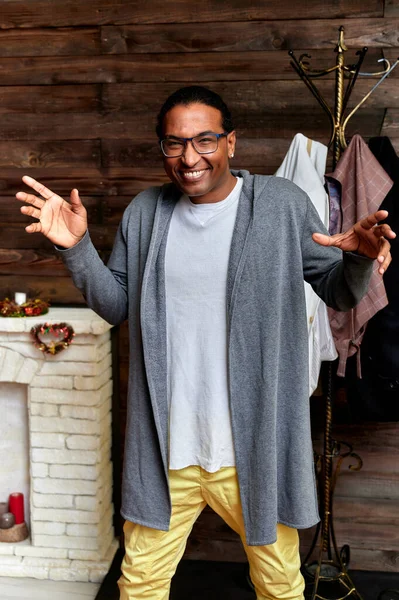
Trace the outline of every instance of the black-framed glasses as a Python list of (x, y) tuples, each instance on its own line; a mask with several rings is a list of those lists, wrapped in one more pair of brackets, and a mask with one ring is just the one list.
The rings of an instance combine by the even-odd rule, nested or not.
[(214, 153), (218, 148), (218, 142), (219, 138), (227, 136), (228, 132), (219, 133), (209, 132), (205, 132), (190, 138), (185, 138), (169, 136), (160, 141), (161, 150), (166, 157), (180, 157), (184, 152), (187, 143), (191, 142), (197, 153), (202, 154), (207, 154)]

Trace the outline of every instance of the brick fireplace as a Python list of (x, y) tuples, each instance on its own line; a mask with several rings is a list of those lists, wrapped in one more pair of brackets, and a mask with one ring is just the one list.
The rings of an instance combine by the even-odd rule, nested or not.
[[(27, 398), (26, 423), (20, 426), (27, 428), (26, 456), (19, 457), (19, 463), (26, 461), (29, 481), (25, 500), (30, 536), (27, 540), (17, 543), (0, 543), (0, 576), (12, 576), (71, 581), (101, 581), (107, 573), (118, 546), (113, 529), (111, 441), (111, 415), (112, 381), (110, 325), (88, 308), (52, 308), (45, 316), (29, 318), (0, 318), (0, 382), (4, 382), (2, 394), (7, 393), (6, 406), (12, 404), (12, 390), (19, 388), (19, 401), (22, 388)], [(75, 336), (72, 345), (55, 355), (44, 354), (34, 345), (29, 332), (32, 326), (43, 322), (50, 323), (65, 322), (74, 328)], [(0, 463), (3, 469), (1, 495), (12, 490), (14, 463), (7, 467), (7, 453), (0, 442)], [(2, 410), (2, 427), (7, 427), (7, 410)], [(9, 469), (10, 485), (5, 483)]]

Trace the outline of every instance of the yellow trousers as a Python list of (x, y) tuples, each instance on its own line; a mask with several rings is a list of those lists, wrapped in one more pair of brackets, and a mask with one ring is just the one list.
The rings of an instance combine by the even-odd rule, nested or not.
[(124, 526), (125, 542), (125, 555), (122, 565), (122, 575), (119, 580), (120, 600), (167, 600), (169, 596), (171, 579), (184, 552), (188, 537), (197, 518), (207, 504), (224, 519), (229, 526), (240, 535), (249, 561), (251, 579), (255, 587), (257, 600), (303, 600), (304, 581), (300, 571), (299, 543), (297, 530), (280, 524), (277, 525), (277, 540), (274, 544), (262, 546), (250, 546), (246, 545), (238, 482), (235, 468), (229, 467), (223, 468), (215, 473), (210, 473), (197, 466), (191, 466), (185, 469), (169, 471), (169, 475), (172, 504), (172, 514), (169, 532), (153, 529), (126, 521)]

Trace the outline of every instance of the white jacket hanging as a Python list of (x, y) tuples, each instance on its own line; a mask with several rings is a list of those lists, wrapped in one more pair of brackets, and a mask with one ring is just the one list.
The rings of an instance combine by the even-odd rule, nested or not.
[[(324, 178), (328, 148), (319, 142), (313, 141), (299, 133), (296, 134), (282, 163), (275, 175), (291, 180), (308, 194), (326, 228), (329, 224), (329, 207), (328, 196), (324, 188)], [(317, 295), (309, 284), (304, 281), (305, 291), (309, 341), (309, 396), (313, 393), (317, 386), (322, 361), (329, 360), (335, 360), (338, 356), (335, 347), (329, 323), (326, 305)]]

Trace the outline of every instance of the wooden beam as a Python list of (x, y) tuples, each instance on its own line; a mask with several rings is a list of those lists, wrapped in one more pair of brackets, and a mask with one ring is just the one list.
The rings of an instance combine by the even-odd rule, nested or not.
[(99, 28), (65, 28), (61, 29), (53, 28), (41, 28), (43, 29), (13, 30), (4, 30), (0, 31), (0, 57), (35, 56), (62, 56), (85, 55), (95, 55), (100, 53), (100, 32)]
[(19, 167), (24, 169), (37, 168), (65, 167), (94, 168), (101, 166), (100, 145), (99, 140), (59, 141), (41, 141), (31, 140), (29, 141), (0, 141), (0, 167)]
[[(0, 86), (0, 115), (6, 113), (13, 113), (17, 114), (22, 113), (44, 113), (48, 114), (57, 113), (90, 113), (100, 109), (101, 84), (82, 84), (80, 85), (63, 85), (41, 86), (28, 85), (26, 86)], [(42, 121), (42, 117), (37, 117), (38, 121)]]
[(85, 301), (82, 295), (74, 285), (70, 277), (38, 277), (35, 275), (26, 275), (22, 278), (18, 275), (2, 275), (0, 278), (0, 298), (9, 297), (13, 297), (15, 291), (20, 291), (25, 293), (31, 298), (39, 297), (49, 301), (53, 305), (64, 305), (69, 304), (85, 305)]
[(385, 4), (384, 17), (387, 18), (392, 18), (399, 17), (399, 5), (397, 0), (385, 0)]
[[(243, 53), (231, 52), (213, 52), (181, 53), (177, 61), (174, 53), (109, 55), (93, 56), (72, 56), (66, 61), (64, 57), (55, 56), (22, 58), (3, 58), (2, 63), (2, 85), (47, 85), (75, 83), (159, 82), (163, 81), (195, 83), (206, 81), (236, 81), (296, 79), (297, 75), (290, 65), (289, 56), (285, 52), (267, 51), (252, 51)], [(335, 64), (335, 56), (332, 50), (321, 49), (315, 54), (312, 62), (313, 68), (323, 69)], [(381, 50), (371, 48), (365, 61), (365, 66), (381, 57)], [(347, 54), (347, 63), (355, 61), (355, 53), (357, 49), (353, 48)], [(333, 79), (335, 74), (330, 74), (329, 78)]]
[[(47, 27), (50, 19), (53, 27), (100, 25), (107, 24), (211, 22), (250, 21), (260, 19), (264, 20), (291, 19), (293, 12), (292, 2), (288, 0), (270, 0), (266, 3), (262, 0), (254, 0), (250, 3), (238, 0), (225, 0), (221, 2), (194, 4), (189, 0), (178, 0), (168, 3), (166, 11), (164, 0), (152, 0), (150, 5), (134, 0), (127, 2), (123, 0), (87, 0), (77, 4), (75, 0), (24, 0), (17, 3), (13, 0), (2, 0), (2, 29), (18, 27)], [(344, 0), (324, 0), (323, 5), (323, 18), (368, 17), (383, 17), (383, 0), (365, 0), (361, 3)], [(316, 19), (320, 17), (320, 0), (309, 0), (300, 7), (300, 19)]]
[[(18, 115), (8, 114), (2, 116), (2, 131), (4, 139), (13, 140), (62, 140), (73, 140), (80, 139), (84, 130), (88, 139), (96, 139), (100, 137), (104, 139), (126, 139), (152, 144), (157, 147), (157, 140), (155, 134), (155, 113), (152, 119), (148, 114), (133, 114), (128, 111), (103, 114), (92, 113), (87, 115), (72, 113), (67, 116), (60, 114), (49, 114), (45, 120), (37, 118), (37, 115), (27, 114)], [(271, 138), (291, 138), (299, 131), (312, 138), (329, 137), (330, 129), (328, 118), (315, 101), (311, 113), (313, 118), (309, 120), (309, 110), (299, 110), (285, 111), (269, 109), (265, 97), (265, 104), (254, 109), (231, 105), (239, 133), (242, 137)], [(361, 110), (353, 117), (348, 128), (348, 136), (358, 132), (367, 137), (379, 135), (384, 117), (384, 109), (370, 109), (366, 108)], [(143, 153), (148, 152), (143, 147)], [(130, 160), (128, 154), (125, 160)]]
[[(203, 85), (210, 88), (221, 95), (233, 113), (246, 110), (250, 112), (259, 112), (267, 110), (283, 111), (288, 113), (303, 109), (318, 108), (318, 104), (302, 81), (298, 78), (293, 80), (270, 80), (243, 82), (218, 82), (204, 81)], [(145, 114), (147, 119), (155, 122), (155, 118), (164, 100), (179, 87), (176, 83), (125, 83), (121, 84), (105, 84), (102, 89), (102, 105), (104, 112), (128, 111), (132, 114)], [(366, 104), (365, 108), (376, 108), (397, 107), (399, 100), (399, 86), (397, 81), (389, 78), (371, 95)], [(375, 79), (359, 78), (350, 99), (349, 107), (355, 106), (374, 85)], [(330, 106), (333, 107), (335, 94), (335, 85), (333, 81), (325, 81), (321, 79), (314, 81), (317, 87)]]
[(101, 40), (102, 54), (166, 53), (201, 52), (213, 51), (218, 52), (246, 52), (251, 51), (328, 49), (333, 51), (337, 43), (339, 26), (345, 26), (345, 42), (348, 48), (398, 46), (399, 18), (357, 18), (343, 19), (336, 19), (261, 21), (194, 23), (180, 23), (145, 25), (105, 26), (101, 27)]

